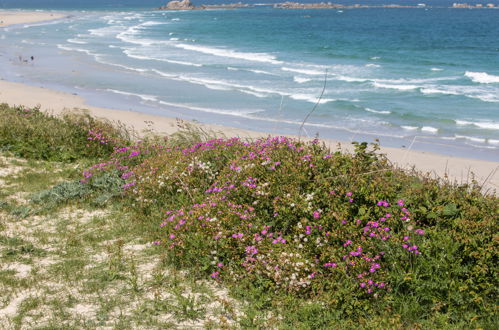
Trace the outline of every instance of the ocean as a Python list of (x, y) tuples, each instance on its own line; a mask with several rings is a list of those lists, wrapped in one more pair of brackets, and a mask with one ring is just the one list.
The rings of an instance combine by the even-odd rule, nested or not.
[[(379, 8), (347, 10), (277, 10), (268, 6), (231, 10), (179, 11), (155, 11), (151, 9), (164, 3), (156, 1), (53, 1), (0, 1), (0, 8), (51, 9), (67, 10), (69, 17), (51, 22), (27, 24), (0, 29), (0, 78), (56, 89), (84, 96), (91, 105), (130, 110), (273, 133), (372, 142), (378, 138), (382, 146), (411, 148), (451, 155), (499, 161), (499, 9), (465, 10), (442, 8), (396, 9)], [(446, 7), (450, 2), (434, 1), (425, 3)]]

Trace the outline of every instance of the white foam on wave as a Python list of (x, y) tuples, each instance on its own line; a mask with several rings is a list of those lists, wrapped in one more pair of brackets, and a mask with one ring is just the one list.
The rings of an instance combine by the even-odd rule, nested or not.
[(307, 69), (302, 69), (286, 67), (282, 67), (281, 70), (285, 71), (298, 73), (308, 75), (325, 75), (326, 70), (322, 71)]
[(366, 106), (365, 110), (368, 112), (380, 114), (391, 114), (391, 111), (383, 110), (376, 110), (371, 108), (367, 108)]
[(377, 60), (381, 59), (381, 57), (375, 56), (370, 58), (372, 60)]
[(336, 80), (338, 80), (348, 82), (366, 82), (371, 80), (367, 78), (360, 78), (347, 76), (341, 75), (335, 75), (332, 77)]
[(68, 51), (81, 52), (86, 54), (95, 58), (99, 57), (101, 55), (92, 52), (86, 49), (79, 48), (75, 48), (69, 47), (59, 44), (56, 47), (62, 50)]
[(276, 75), (272, 73), (267, 71), (266, 71), (254, 69), (247, 69), (231, 67), (230, 66), (226, 68), (230, 71), (244, 71), (253, 73), (257, 74), (274, 75)]
[(173, 37), (168, 40), (174, 41), (178, 41), (179, 39), (180, 38)]
[(490, 86), (453, 86), (449, 85), (443, 86), (437, 86), (433, 85), (420, 89), (421, 93), (426, 94), (442, 94), (463, 96), (465, 97), (477, 99), (486, 102), (499, 103), (499, 90)]
[(235, 116), (239, 117), (248, 118), (254, 119), (255, 118), (249, 115), (256, 113), (265, 111), (261, 109), (247, 109), (233, 110), (217, 109), (202, 107), (195, 106), (187, 104), (183, 104), (175, 103), (171, 102), (159, 101), (160, 104), (173, 107), (179, 108), (183, 108), (198, 111), (218, 114)]
[(441, 71), (444, 69), (434, 67), (430, 69), (432, 70), (430, 71)]
[(394, 84), (387, 84), (376, 82), (372, 82), (373, 86), (379, 88), (394, 89), (403, 91), (414, 90), (418, 88), (420, 87), (416, 85), (412, 85)]
[(483, 121), (476, 122), (461, 120), (455, 120), (456, 124), (460, 126), (476, 126), (480, 128), (487, 129), (499, 130), (499, 122)]
[(64, 18), (60, 19), (59, 19), (42, 22), (36, 23), (27, 24), (23, 25), (23, 28), (37, 27), (42, 26), (58, 24), (60, 24), (62, 19)]
[(258, 53), (240, 52), (229, 49), (218, 48), (185, 44), (180, 43), (174, 45), (175, 47), (187, 50), (201, 53), (216, 56), (230, 58), (239, 59), (249, 61), (266, 63), (279, 64), (283, 62), (277, 61), (274, 56), (264, 53)]
[(371, 64), (367, 64), (364, 66), (368, 67), (372, 67), (377, 68), (381, 67), (381, 65), (375, 64), (369, 63)]
[(93, 36), (102, 37), (113, 36), (123, 31), (124, 27), (125, 26), (118, 25), (114, 26), (108, 26), (100, 28), (92, 29), (88, 29), (89, 34)]
[(413, 126), (401, 126), (402, 129), (410, 131), (418, 130), (419, 127)]
[(140, 27), (146, 27), (151, 26), (164, 25), (169, 24), (165, 22), (153, 21), (147, 21), (145, 22), (140, 24)]
[(490, 144), (495, 145), (499, 145), (499, 140), (493, 139), (489, 139), (486, 141)]
[(169, 74), (159, 70), (155, 69), (151, 69), (150, 71), (159, 75), (163, 77), (165, 77), (171, 79), (178, 79), (178, 76), (176, 75)]
[(132, 49), (126, 49), (122, 52), (125, 54), (129, 57), (131, 58), (143, 60), (151, 60), (164, 62), (174, 64), (182, 65), (187, 66), (202, 67), (203, 65), (201, 64), (184, 61), (175, 60), (158, 57), (148, 56), (140, 54), (135, 54)]
[(430, 133), (435, 134), (438, 132), (438, 129), (430, 126), (423, 126), (421, 129), (421, 131)]
[(436, 88), (421, 88), (421, 93), (426, 94), (438, 94), (457, 95), (461, 95), (460, 93), (454, 90), (442, 88), (438, 88), (434, 87)]
[(143, 100), (143, 101), (156, 102), (158, 101), (158, 98), (155, 96), (151, 95), (134, 93), (117, 90), (111, 89), (106, 89), (106, 91), (121, 95), (137, 97)]
[(246, 69), (246, 71), (258, 74), (272, 75), (276, 75), (272, 73), (267, 71), (252, 69)]
[(77, 39), (73, 39), (69, 38), (71, 39), (67, 39), (67, 42), (77, 44), (88, 44), (88, 42), (81, 40)]
[(495, 83), (499, 83), (499, 76), (489, 74), (485, 72), (472, 72), (466, 71), (464, 75), (472, 80), (473, 82), (487, 84)]
[(306, 101), (306, 102), (323, 104), (336, 101), (336, 99), (322, 98), (319, 101), (319, 98), (313, 95), (307, 94), (293, 94), (289, 95), (289, 97), (295, 100)]
[(294, 76), (293, 79), (295, 82), (302, 84), (302, 83), (306, 83), (312, 81), (312, 79), (296, 76)]
[(130, 27), (124, 31), (119, 30), (123, 32), (116, 34), (116, 38), (123, 41), (128, 43), (137, 44), (143, 46), (149, 46), (155, 44), (160, 44), (165, 42), (161, 41), (143, 38), (137, 37), (141, 32), (140, 33), (141, 30), (147, 22), (139, 24)]
[(484, 138), (480, 138), (468, 136), (460, 135), (455, 135), (456, 140), (457, 139), (461, 139), (468, 140), (473, 142), (484, 143), (484, 144), (486, 143), (486, 139)]
[(171, 21), (179, 21), (182, 19), (178, 18), (175, 18), (171, 19)]
[(124, 65), (110, 62), (104, 61), (101, 59), (97, 59), (97, 63), (98, 62), (102, 64), (109, 65), (121, 68), (127, 70), (141, 73), (145, 73), (149, 71), (148, 69), (137, 68), (131, 67)]
[(240, 92), (254, 96), (260, 98), (264, 98), (268, 97), (268, 94), (260, 93), (248, 90), (244, 90), (242, 89), (238, 91), (240, 91)]
[(410, 78), (392, 79), (370, 78), (354, 77), (346, 75), (336, 74), (331, 74), (332, 79), (349, 82), (370, 82), (374, 87), (394, 89), (403, 90), (408, 90), (420, 88), (426, 86), (426, 84), (431, 83), (442, 81), (450, 81), (454, 80), (459, 79), (459, 77), (453, 76), (446, 77), (426, 78)]

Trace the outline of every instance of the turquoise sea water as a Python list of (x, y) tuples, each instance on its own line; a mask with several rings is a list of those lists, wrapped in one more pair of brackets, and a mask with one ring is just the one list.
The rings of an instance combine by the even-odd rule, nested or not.
[[(5, 79), (50, 87), (82, 95), (95, 105), (121, 108), (257, 130), (297, 134), (302, 121), (318, 102), (317, 107), (308, 119), (301, 134), (348, 140), (381, 140), (382, 145), (399, 147), (403, 146), (449, 154), (499, 161), (499, 10), (407, 9), (319, 10), (276, 10), (263, 6), (247, 9), (180, 12), (148, 11), (149, 3), (123, 2), (120, 8), (102, 4), (100, 8), (90, 2), (86, 10), (80, 7), (66, 7), (72, 17), (48, 23), (21, 25), (0, 30), (0, 76)], [(162, 3), (151, 3), (151, 8)], [(19, 61), (20, 56), (29, 62)]]

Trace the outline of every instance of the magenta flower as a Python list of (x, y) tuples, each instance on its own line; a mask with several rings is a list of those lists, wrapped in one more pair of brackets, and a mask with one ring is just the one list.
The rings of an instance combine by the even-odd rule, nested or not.
[(317, 209), (317, 211), (314, 211), (313, 214), (314, 219), (319, 219), (320, 217), (320, 213)]
[(220, 272), (216, 271), (218, 272), (213, 272), (210, 276), (213, 278), (215, 278), (219, 276)]

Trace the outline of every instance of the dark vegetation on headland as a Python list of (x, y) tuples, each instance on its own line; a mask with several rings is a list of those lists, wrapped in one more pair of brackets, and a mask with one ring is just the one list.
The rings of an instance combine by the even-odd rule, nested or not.
[[(416, 5), (400, 5), (396, 4), (374, 5), (363, 5), (359, 4), (347, 5), (338, 4), (330, 2), (304, 3), (289, 1), (285, 2), (277, 3), (266, 3), (263, 5), (271, 6), (275, 9), (336, 9), (340, 10), (345, 9), (357, 9), (380, 8), (448, 8), (446, 7), (442, 7), (428, 6), (424, 3), (420, 3)], [(160, 10), (192, 10), (215, 9), (226, 9), (247, 8), (256, 7), (257, 5), (253, 4), (249, 4), (241, 2), (212, 5), (206, 5), (196, 6), (189, 0), (174, 0), (158, 8)], [(490, 9), (499, 8), (494, 3), (479, 4), (454, 3), (450, 8), (457, 9)]]
[[(14, 156), (51, 161), (95, 163), (84, 172), (80, 180), (58, 184), (37, 198), (56, 207), (69, 203), (86, 203), (106, 191), (105, 203), (119, 203), (145, 228), (143, 235), (163, 247), (171, 264), (202, 278), (211, 278), (228, 286), (235, 296), (249, 302), (256, 314), (245, 318), (242, 327), (315, 328), (341, 327), (392, 328), (493, 328), (497, 325), (498, 269), (498, 201), (495, 194), (484, 195), (476, 181), (461, 186), (416, 173), (407, 173), (394, 167), (377, 152), (377, 147), (357, 142), (355, 154), (330, 151), (316, 141), (308, 143), (282, 137), (271, 137), (253, 141), (237, 139), (214, 139), (211, 134), (187, 125), (177, 133), (167, 137), (148, 135), (137, 141), (128, 129), (80, 113), (54, 117), (33, 109), (4, 105), (0, 106), (0, 151)], [(261, 315), (270, 315), (264, 324)]]

